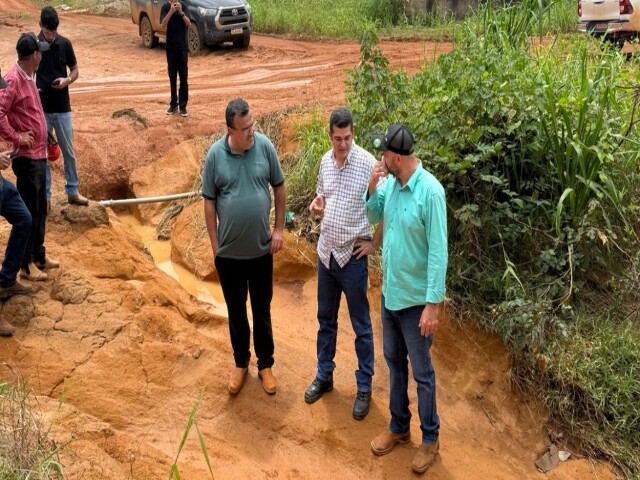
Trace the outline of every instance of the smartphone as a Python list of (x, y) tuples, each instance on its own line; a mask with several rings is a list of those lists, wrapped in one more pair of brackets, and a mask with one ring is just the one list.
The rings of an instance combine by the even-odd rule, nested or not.
[(7, 151), (7, 155), (11, 160), (17, 156), (19, 152), (19, 149), (15, 149), (15, 150), (8, 152)]
[(61, 83), (60, 79), (57, 79), (53, 81), (52, 86), (55, 86), (60, 84)]

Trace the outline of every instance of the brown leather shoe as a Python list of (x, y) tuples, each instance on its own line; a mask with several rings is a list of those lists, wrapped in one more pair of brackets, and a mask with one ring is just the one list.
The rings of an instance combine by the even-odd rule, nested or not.
[(24, 278), (28, 280), (35, 281), (44, 281), (48, 279), (48, 275), (40, 271), (35, 264), (36, 263), (30, 262), (26, 268), (22, 268), (20, 274), (21, 278)]
[(399, 435), (388, 430), (386, 430), (375, 438), (371, 443), (371, 448), (374, 454), (379, 455), (384, 455), (392, 451), (396, 444), (403, 444), (410, 441), (410, 431)]
[(10, 323), (3, 319), (0, 319), (0, 337), (9, 337), (13, 335), (15, 331), (15, 327), (13, 327)]
[(272, 395), (276, 394), (277, 385), (276, 380), (272, 372), (272, 368), (266, 368), (259, 371), (258, 376), (262, 380), (262, 384), (263, 388), (267, 394)]
[(47, 256), (43, 262), (36, 262), (36, 266), (37, 266), (39, 270), (43, 270), (59, 268), (60, 266), (60, 262), (52, 259), (48, 257)]
[(433, 444), (422, 444), (415, 455), (411, 466), (413, 471), (420, 474), (426, 472), (434, 463), (439, 452), (439, 441), (437, 441)]
[(79, 194), (72, 195), (68, 195), (68, 203), (71, 204), (82, 206), (88, 206), (89, 204), (89, 200), (85, 197), (81, 195), (78, 193)]
[(242, 388), (249, 368), (240, 368), (236, 367), (231, 371), (230, 376), (229, 385), (228, 387), (229, 391), (232, 395), (236, 395)]
[(23, 284), (17, 280), (14, 284), (8, 287), (0, 287), (0, 299), (9, 297), (13, 295), (22, 294), (29, 294), (33, 292), (32, 286)]

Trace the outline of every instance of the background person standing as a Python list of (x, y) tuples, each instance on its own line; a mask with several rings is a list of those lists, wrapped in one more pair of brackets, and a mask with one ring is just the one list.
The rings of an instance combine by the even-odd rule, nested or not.
[[(165, 45), (171, 94), (170, 105), (166, 115), (173, 115), (179, 111), (182, 117), (187, 117), (188, 87), (188, 52), (187, 33), (191, 22), (184, 12), (182, 3), (178, 0), (170, 0), (170, 3), (165, 3), (162, 7), (160, 17), (162, 28), (166, 29), (166, 45)], [(178, 75), (180, 79), (179, 93), (177, 91), (177, 79)]]
[[(255, 121), (245, 100), (235, 99), (228, 104), (225, 114), (227, 134), (212, 145), (206, 157), (202, 185), (205, 220), (216, 266), (228, 312), (230, 335), (235, 364), (230, 375), (228, 390), (233, 395), (237, 394), (244, 384), (250, 359), (250, 328), (247, 314), (246, 301), (249, 292), (253, 317), (253, 340), (259, 373), (265, 393), (276, 394), (276, 380), (272, 372), (274, 348), (270, 309), (273, 291), (273, 255), (282, 249), (285, 214), (285, 195), (284, 178), (275, 148), (267, 137), (255, 131)], [(271, 199), (269, 186), (273, 189), (275, 205), (275, 224), (272, 232), (269, 226)]]
[(47, 210), (47, 203), (45, 187), (45, 171), (47, 159), (47, 127), (34, 77), (42, 57), (42, 52), (48, 50), (49, 44), (38, 39), (33, 32), (21, 34), (16, 46), (18, 61), (4, 76), (8, 85), (6, 89), (0, 91), (0, 137), (12, 144), (12, 148), (17, 150), (11, 166), (17, 178), (16, 187), (32, 217), (32, 223), (22, 262), (21, 277), (35, 281), (46, 280), (47, 276), (42, 269), (59, 267), (59, 263), (46, 257), (44, 244)]
[[(77, 171), (74, 147), (74, 135), (69, 94), (69, 85), (77, 80), (79, 71), (73, 47), (68, 39), (58, 34), (59, 18), (57, 12), (53, 7), (48, 6), (41, 9), (40, 23), (41, 31), (38, 38), (50, 44), (50, 49), (42, 53), (42, 59), (38, 69), (37, 82), (48, 131), (54, 131), (61, 150), (64, 162), (64, 170), (66, 183), (65, 187), (68, 203), (83, 206), (87, 206), (90, 201), (78, 192), (79, 181)], [(47, 201), (51, 200), (51, 171), (48, 161), (46, 167), (46, 187)]]
[[(32, 288), (19, 282), (17, 277), (22, 261), (32, 221), (31, 216), (15, 186), (3, 177), (0, 172), (0, 214), (12, 227), (7, 244), (5, 255), (0, 272), (0, 299), (17, 294), (27, 294), (32, 292)], [(12, 336), (16, 329), (4, 317), (0, 317), (0, 336)], [(9, 152), (0, 153), (0, 170), (4, 170), (11, 165)], [(7, 85), (0, 73), (0, 90), (5, 89)]]

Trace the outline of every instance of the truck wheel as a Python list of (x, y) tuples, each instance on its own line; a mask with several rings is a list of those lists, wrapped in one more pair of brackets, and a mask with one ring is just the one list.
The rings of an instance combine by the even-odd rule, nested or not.
[(158, 39), (155, 35), (155, 33), (152, 28), (151, 23), (148, 17), (144, 16), (141, 21), (140, 25), (140, 29), (142, 41), (143, 45), (147, 48), (154, 48), (158, 43)]
[(187, 39), (188, 37), (188, 44), (189, 52), (193, 55), (198, 54), (202, 48), (202, 42), (200, 34), (198, 27), (194, 21), (192, 20), (188, 30)]
[(246, 35), (236, 39), (233, 43), (235, 48), (246, 49), (249, 47), (250, 43), (250, 35)]

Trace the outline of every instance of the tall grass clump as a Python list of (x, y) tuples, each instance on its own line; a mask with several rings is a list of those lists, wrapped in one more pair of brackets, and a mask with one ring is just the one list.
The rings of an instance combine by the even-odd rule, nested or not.
[[(594, 334), (575, 318), (592, 319), (597, 329), (627, 320), (631, 332), (640, 330), (634, 303), (638, 289), (638, 239), (632, 227), (638, 224), (636, 201), (640, 190), (638, 167), (636, 89), (638, 74), (619, 54), (609, 51), (594, 53), (587, 39), (580, 38), (568, 48), (531, 41), (531, 34), (539, 36), (548, 8), (532, 0), (511, 7), (511, 11), (485, 12), (481, 29), (467, 28), (460, 46), (411, 77), (389, 68), (372, 31), (363, 36), (361, 63), (349, 74), (348, 99), (361, 140), (383, 131), (389, 122), (407, 123), (417, 140), (417, 154), (446, 187), (449, 216), (449, 292), (460, 314), (499, 334), (512, 349), (515, 368), (523, 385), (540, 385), (539, 365), (550, 359), (550, 369), (541, 373), (548, 391), (547, 402), (559, 419), (594, 417), (594, 422), (570, 429), (594, 450), (606, 455), (628, 472), (640, 469), (639, 457), (626, 454), (637, 448), (637, 438), (619, 425), (638, 426), (638, 411), (628, 399), (640, 399), (639, 383), (627, 381), (608, 392), (619, 397), (606, 403), (588, 387), (581, 394), (581, 402), (559, 401), (575, 380), (570, 368), (559, 368), (572, 362), (564, 342), (588, 345)], [(582, 383), (594, 385), (604, 381), (596, 366), (609, 361), (600, 348), (592, 351), (593, 361), (583, 366)], [(637, 377), (639, 343), (626, 342), (631, 354), (620, 366), (620, 378)], [(626, 356), (616, 345), (611, 341), (612, 355)], [(620, 408), (608, 408), (614, 401)]]
[(195, 426), (200, 449), (202, 453), (206, 463), (210, 477), (214, 480), (214, 477), (207, 449), (202, 435), (200, 431), (196, 420), (196, 416), (202, 401), (205, 390), (203, 386), (194, 404), (183, 433), (174, 462), (171, 466), (169, 480), (179, 480), (183, 477), (181, 477), (178, 465), (178, 460), (189, 436), (191, 429)]
[(15, 480), (41, 480), (60, 479), (64, 478), (63, 467), (59, 460), (58, 455), (60, 448), (49, 437), (51, 426), (46, 426), (35, 402), (34, 395), (24, 383), (19, 380), (15, 385), (0, 379), (0, 478)]
[[(622, 464), (626, 474), (637, 479), (640, 475), (637, 467), (640, 463), (640, 371), (640, 330), (631, 321), (623, 321), (604, 315), (598, 318), (579, 316), (569, 328), (568, 337), (555, 339), (552, 350), (563, 353), (550, 359), (547, 369), (550, 388), (546, 391), (547, 403), (559, 414), (559, 418), (588, 451), (593, 449), (593, 443), (605, 445), (608, 453), (615, 458), (626, 458), (626, 462)], [(595, 434), (594, 441), (588, 440)], [(581, 406), (577, 410), (574, 405)]]
[(315, 196), (315, 191), (320, 163), (323, 155), (332, 147), (328, 135), (328, 117), (317, 112), (310, 116), (309, 120), (299, 125), (296, 136), (301, 145), (302, 154), (295, 163), (285, 169), (287, 180), (287, 208), (295, 212), (304, 212)]

